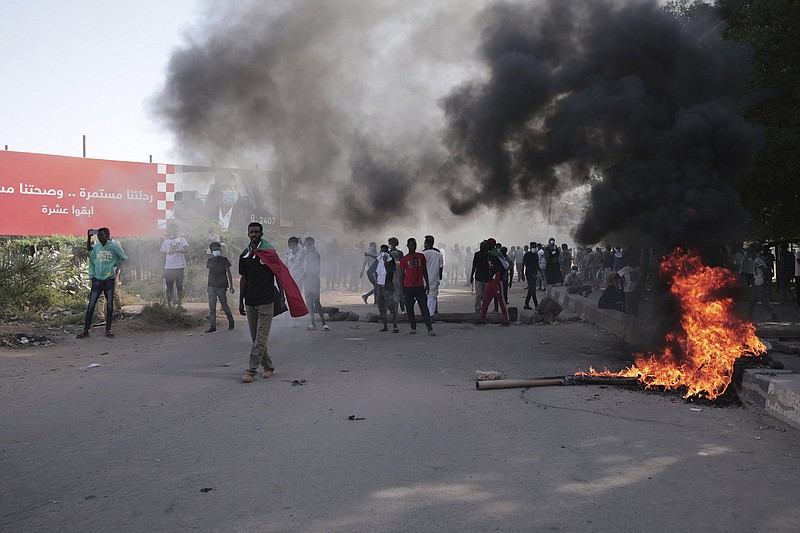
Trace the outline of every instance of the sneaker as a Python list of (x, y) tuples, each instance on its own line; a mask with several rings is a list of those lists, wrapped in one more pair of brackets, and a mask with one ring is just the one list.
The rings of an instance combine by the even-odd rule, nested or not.
[(408, 333), (411, 335), (416, 335), (416, 330), (412, 330)]
[(228, 326), (228, 330), (233, 330), (235, 326), (234, 322), (230, 322)]
[(391, 331), (394, 333), (399, 333), (400, 330), (397, 328), (395, 328)]
[(267, 370), (262, 373), (262, 378), (266, 378), (264, 379), (271, 378), (273, 375), (274, 371), (272, 370)]
[(436, 333), (432, 330), (428, 330), (429, 337), (430, 336), (436, 336)]
[(106, 332), (105, 333), (105, 337), (112, 338), (114, 337), (114, 334), (112, 332), (108, 331)]
[(254, 374), (246, 373), (243, 377), (242, 375), (241, 381), (245, 383), (250, 383), (254, 382), (255, 378)]
[(75, 337), (79, 339), (89, 337), (90, 335), (88, 331), (83, 331)]
[(528, 310), (532, 310), (532, 308), (530, 306), (526, 305), (523, 308), (523, 309)]
[(213, 333), (217, 331), (217, 328), (215, 327), (210, 327), (204, 332), (207, 333)]
[(325, 331), (331, 331), (330, 327), (327, 325), (323, 325), (322, 330)]
[(379, 332), (389, 332), (388, 327), (384, 327), (380, 329)]
[(306, 329), (309, 330), (316, 330), (316, 326), (313, 324), (309, 324)]
[(95, 327), (99, 326), (103, 326), (106, 324), (106, 320), (103, 318), (101, 318), (92, 324)]

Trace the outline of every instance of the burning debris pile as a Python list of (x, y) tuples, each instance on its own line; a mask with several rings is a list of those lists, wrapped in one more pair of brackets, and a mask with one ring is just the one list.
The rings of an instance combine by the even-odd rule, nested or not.
[(731, 383), (735, 362), (738, 358), (758, 356), (766, 352), (766, 346), (756, 337), (754, 324), (738, 319), (734, 313), (734, 299), (729, 295), (738, 283), (734, 274), (725, 268), (705, 266), (697, 253), (676, 249), (660, 264), (660, 274), (670, 285), (670, 292), (679, 307), (680, 322), (677, 329), (667, 334), (664, 347), (659, 354), (637, 354), (633, 365), (617, 373), (606, 370), (599, 372), (590, 367), (589, 372), (578, 372), (575, 376), (635, 377), (646, 387), (662, 387), (666, 389), (686, 388), (685, 398), (698, 396), (712, 400), (723, 394)]
[(734, 313), (735, 302), (733, 295), (738, 287), (737, 277), (729, 269), (705, 265), (699, 254), (677, 248), (660, 263), (660, 275), (669, 285), (679, 319), (678, 324), (663, 338), (663, 347), (659, 353), (636, 354), (634, 364), (618, 373), (606, 369), (598, 371), (590, 367), (588, 372), (577, 372), (573, 375), (504, 380), (477, 375), (476, 388), (482, 390), (567, 385), (643, 386), (648, 389), (685, 390), (684, 399), (720, 400), (734, 379), (734, 373), (745, 367), (781, 364), (766, 357), (767, 347), (756, 335), (754, 325), (738, 318)]

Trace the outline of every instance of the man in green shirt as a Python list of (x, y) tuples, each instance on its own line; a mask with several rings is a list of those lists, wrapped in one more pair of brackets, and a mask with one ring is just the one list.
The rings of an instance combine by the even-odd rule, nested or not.
[(107, 308), (106, 312), (105, 337), (112, 337), (111, 328), (113, 313), (113, 299), (117, 269), (128, 257), (119, 245), (110, 240), (110, 230), (104, 227), (97, 230), (96, 234), (99, 242), (92, 247), (90, 243), (93, 230), (89, 230), (88, 245), (91, 250), (89, 260), (89, 275), (91, 279), (91, 289), (84, 327), (83, 331), (77, 335), (77, 339), (88, 337), (96, 304), (101, 292), (105, 295)]

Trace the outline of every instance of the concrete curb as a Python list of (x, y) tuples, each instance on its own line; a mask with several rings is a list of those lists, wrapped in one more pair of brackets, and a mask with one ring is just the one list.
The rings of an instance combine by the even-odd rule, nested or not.
[(761, 409), (766, 413), (800, 430), (800, 375), (787, 370), (751, 369), (745, 369), (742, 379), (742, 383), (736, 390), (740, 398), (749, 405)]
[(608, 309), (599, 309), (595, 301), (591, 299), (575, 294), (570, 294), (560, 287), (548, 287), (547, 294), (556, 300), (561, 306), (590, 323), (597, 325), (605, 329), (636, 349), (645, 349), (653, 341), (656, 334), (656, 329), (637, 318), (619, 311)]
[[(736, 389), (737, 394), (746, 405), (760, 409), (767, 414), (795, 428), (800, 430), (800, 375), (787, 370), (755, 369), (746, 369), (742, 376), (742, 383)], [(655, 328), (635, 318), (615, 310), (598, 309), (595, 301), (576, 294), (569, 294), (561, 287), (549, 287), (546, 292), (562, 306), (588, 322), (602, 327), (636, 349), (644, 349), (656, 334)], [(774, 336), (780, 336), (779, 326), (771, 325), (768, 331)], [(758, 332), (762, 334), (766, 333), (766, 328), (759, 328)], [(798, 327), (793, 324), (789, 324), (793, 331)]]

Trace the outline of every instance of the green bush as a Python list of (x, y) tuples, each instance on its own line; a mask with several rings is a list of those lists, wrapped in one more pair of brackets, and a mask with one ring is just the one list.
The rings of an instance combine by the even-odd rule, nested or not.
[(88, 277), (85, 273), (86, 267), (85, 243), (73, 237), (52, 236), (36, 238), (4, 239), (0, 240), (0, 318), (25, 315), (36, 315), (51, 307), (74, 307), (84, 300), (89, 287)]
[(156, 326), (163, 329), (190, 328), (197, 326), (201, 321), (188, 315), (181, 308), (169, 307), (161, 303), (149, 304), (144, 306), (140, 315), (142, 320), (147, 324), (151, 326)]

